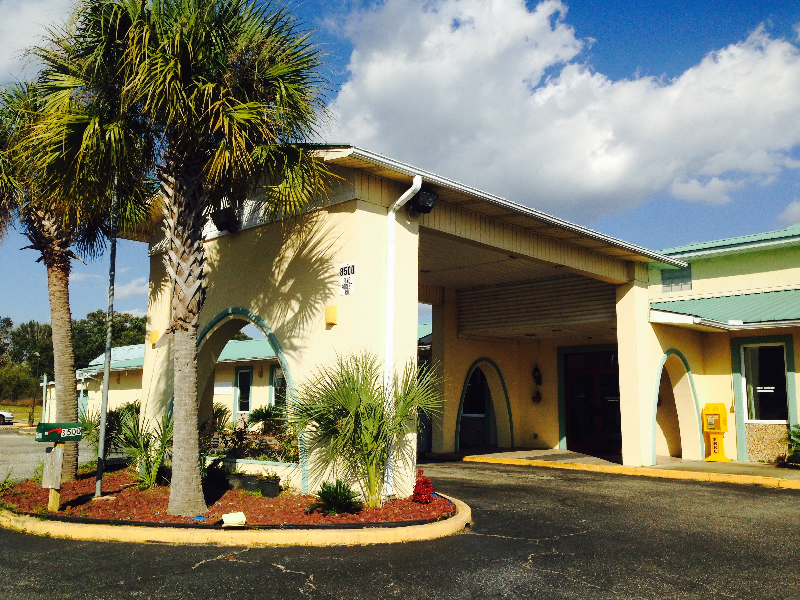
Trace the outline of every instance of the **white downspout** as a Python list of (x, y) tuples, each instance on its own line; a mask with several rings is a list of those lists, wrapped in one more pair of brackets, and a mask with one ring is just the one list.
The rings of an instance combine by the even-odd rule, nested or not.
[[(413, 179), (412, 186), (402, 194), (389, 210), (387, 221), (387, 252), (386, 275), (385, 347), (384, 358), (384, 381), (386, 392), (387, 402), (391, 405), (393, 390), (394, 368), (395, 296), (396, 244), (396, 213), (421, 189), (422, 181), (421, 176), (417, 175)], [(394, 492), (393, 477), (393, 467), (390, 453), (385, 476), (385, 493), (391, 496)]]

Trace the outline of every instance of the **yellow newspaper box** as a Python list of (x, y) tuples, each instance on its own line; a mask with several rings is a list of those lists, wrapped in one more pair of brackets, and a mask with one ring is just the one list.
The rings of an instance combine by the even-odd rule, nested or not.
[(703, 431), (706, 445), (710, 452), (709, 456), (705, 458), (706, 461), (715, 462), (729, 462), (732, 460), (725, 456), (723, 440), (724, 433), (728, 431), (726, 406), (721, 403), (707, 403), (702, 412)]

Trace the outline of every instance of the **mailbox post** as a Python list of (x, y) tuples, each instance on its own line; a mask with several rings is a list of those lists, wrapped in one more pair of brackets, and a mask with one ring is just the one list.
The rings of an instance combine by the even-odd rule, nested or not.
[(710, 452), (704, 461), (715, 462), (729, 462), (732, 460), (725, 456), (723, 439), (724, 433), (728, 431), (726, 406), (721, 403), (707, 403), (702, 412), (703, 431), (706, 445)]
[(42, 487), (50, 489), (48, 512), (58, 512), (60, 505), (61, 470), (63, 462), (63, 454), (64, 442), (71, 441), (80, 441), (82, 437), (82, 428), (80, 423), (38, 423), (35, 438), (36, 442), (54, 442), (53, 449), (48, 448), (44, 464)]

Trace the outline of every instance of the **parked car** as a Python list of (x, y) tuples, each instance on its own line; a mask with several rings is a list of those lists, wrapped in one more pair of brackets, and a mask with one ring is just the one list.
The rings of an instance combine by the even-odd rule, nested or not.
[(0, 424), (13, 424), (13, 413), (6, 411), (0, 411)]

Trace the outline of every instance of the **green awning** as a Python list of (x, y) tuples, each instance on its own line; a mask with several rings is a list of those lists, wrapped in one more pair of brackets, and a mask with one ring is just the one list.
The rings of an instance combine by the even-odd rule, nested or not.
[(753, 323), (800, 320), (800, 289), (778, 291), (707, 298), (650, 303), (650, 309), (686, 315), (690, 315), (723, 323), (737, 322)]

